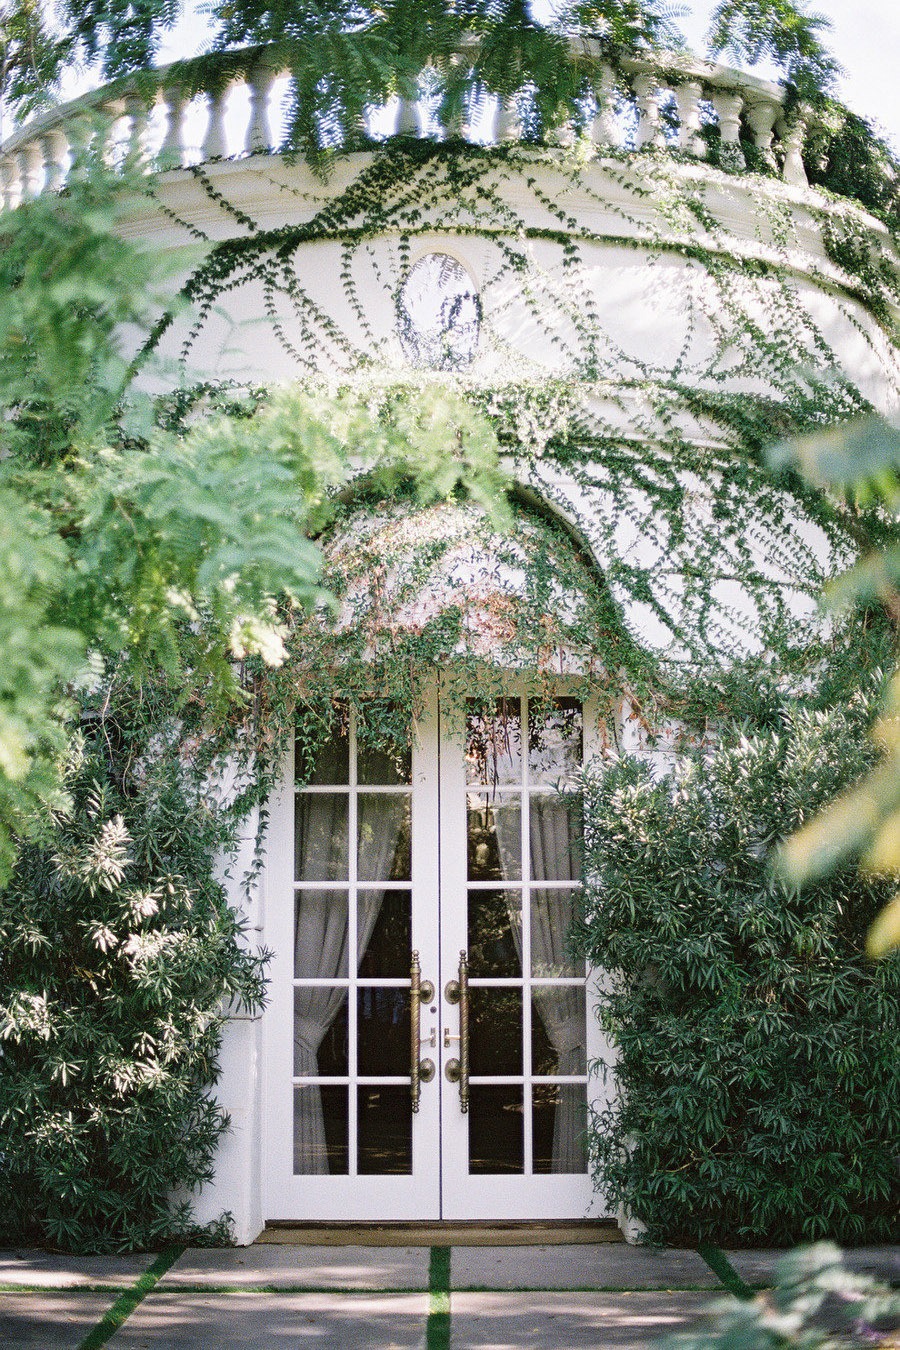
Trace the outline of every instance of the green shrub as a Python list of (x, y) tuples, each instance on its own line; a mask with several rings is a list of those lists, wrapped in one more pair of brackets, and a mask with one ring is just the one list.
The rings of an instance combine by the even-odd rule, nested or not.
[(897, 1041), (900, 960), (868, 961), (861, 952), (867, 927), (892, 888), (848, 869), (798, 894), (779, 881), (771, 870), (771, 847), (870, 763), (873, 751), (865, 736), (866, 708), (827, 712), (786, 710), (779, 726), (751, 733), (723, 733), (715, 752), (689, 752), (672, 775), (654, 778), (646, 762), (632, 757), (589, 771), (586, 786), (586, 882), (581, 946), (594, 965), (611, 972), (600, 999), (600, 1020), (618, 1045), (613, 1102), (594, 1122), (596, 1170), (611, 1199), (645, 1222), (650, 1240), (788, 1243), (827, 1236), (846, 1243), (887, 1239), (895, 1233), (897, 1190), (895, 1162), (900, 1124)]
[(808, 1350), (836, 1350), (840, 1347), (897, 1345), (893, 1335), (900, 1327), (900, 1296), (868, 1277), (854, 1274), (842, 1264), (840, 1251), (830, 1243), (822, 1243), (787, 1253), (777, 1264), (775, 1288), (758, 1294), (752, 1301), (721, 1300), (710, 1307), (710, 1324), (696, 1331), (672, 1335), (659, 1343), (663, 1350)]
[(191, 1221), (189, 1192), (211, 1174), (216, 1144), (228, 1120), (208, 1091), (215, 1081), (224, 1001), (258, 1005), (263, 994), (260, 959), (242, 947), (240, 922), (212, 877), (215, 853), (223, 841), (222, 822), (190, 783), (193, 775), (157, 745), (158, 758), (129, 764), (128, 739), (107, 720), (91, 741), (77, 738), (67, 783), (71, 804), (43, 828), (40, 838), (23, 844), (15, 878), (0, 896), (0, 1229), (3, 1240), (38, 1242), (68, 1250), (104, 1251), (152, 1247), (177, 1235), (203, 1239)]

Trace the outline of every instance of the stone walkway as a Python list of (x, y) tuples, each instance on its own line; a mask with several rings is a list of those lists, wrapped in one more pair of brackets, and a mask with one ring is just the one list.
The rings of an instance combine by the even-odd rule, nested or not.
[[(710, 1299), (728, 1293), (712, 1267), (696, 1251), (639, 1249), (607, 1242), (599, 1245), (406, 1247), (254, 1246), (245, 1249), (191, 1250), (139, 1257), (69, 1258), (31, 1251), (0, 1253), (0, 1347), (9, 1350), (147, 1350), (314, 1350), (318, 1347), (429, 1350), (577, 1350), (642, 1350), (663, 1334), (698, 1323)], [(770, 1284), (778, 1252), (721, 1252), (715, 1263), (733, 1288)], [(849, 1253), (853, 1266), (885, 1278), (900, 1279), (898, 1249), (872, 1248)]]

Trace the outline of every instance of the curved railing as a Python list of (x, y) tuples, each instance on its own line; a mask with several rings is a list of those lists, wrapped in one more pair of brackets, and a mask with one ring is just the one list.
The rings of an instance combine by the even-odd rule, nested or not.
[[(142, 159), (151, 171), (183, 168), (203, 162), (277, 152), (284, 141), (277, 124), (283, 119), (289, 72), (276, 47), (265, 49), (248, 70), (220, 78), (209, 91), (187, 85), (183, 64), (140, 73), (90, 93), (36, 118), (0, 145), (0, 191), (3, 209), (63, 185), (80, 148), (100, 135), (107, 160), (114, 165), (131, 156)], [(617, 72), (603, 62), (600, 47), (589, 39), (572, 40), (572, 55), (582, 63), (596, 61), (595, 96), (588, 110), (588, 134), (598, 153), (609, 147), (676, 149), (701, 159), (711, 151), (703, 126), (718, 126), (718, 158), (735, 170), (746, 164), (745, 146), (749, 141), (763, 161), (788, 184), (807, 185), (801, 152), (807, 131), (802, 111), (786, 118), (782, 87), (714, 64), (678, 55), (635, 56), (622, 62)], [(383, 108), (369, 110), (353, 144), (361, 148), (392, 135), (446, 137), (450, 132), (436, 121), (426, 96), (418, 100), (395, 99)], [(520, 100), (489, 99), (480, 105), (477, 121), (452, 128), (453, 134), (480, 144), (516, 143), (523, 135)], [(565, 127), (556, 136), (566, 141)]]

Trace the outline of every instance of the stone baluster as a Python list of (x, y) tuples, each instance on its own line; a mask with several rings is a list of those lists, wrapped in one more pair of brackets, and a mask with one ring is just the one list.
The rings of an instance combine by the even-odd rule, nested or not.
[(264, 64), (258, 64), (250, 73), (248, 80), (250, 95), (250, 113), (244, 152), (249, 155), (270, 153), (272, 147), (272, 135), (269, 116), (269, 99), (276, 76), (275, 70)]
[(659, 104), (660, 90), (656, 76), (648, 72), (640, 72), (633, 77), (632, 86), (637, 103), (639, 117), (635, 143), (637, 148), (655, 148), (663, 144), (663, 134), (660, 119), (660, 109)]
[(495, 134), (497, 143), (503, 143), (518, 142), (522, 135), (522, 123), (518, 97), (512, 96), (501, 101), (498, 111), (495, 126)]
[(418, 104), (416, 100), (407, 99), (400, 97), (395, 128), (395, 134), (399, 136), (418, 137), (420, 133), (420, 127), (418, 113)]
[(125, 104), (122, 100), (99, 104), (99, 109), (102, 120), (99, 133), (102, 137), (102, 156), (104, 164), (108, 167), (113, 167), (124, 148), (121, 133), (123, 129), (121, 124), (125, 113)]
[(47, 130), (41, 138), (44, 162), (45, 191), (58, 191), (63, 185), (67, 175), (69, 164), (68, 154), (69, 148), (68, 138), (60, 125)]
[(126, 96), (125, 107), (129, 123), (128, 158), (139, 165), (150, 160), (149, 129), (150, 109), (145, 98), (135, 91)]
[(672, 87), (679, 119), (678, 148), (700, 158), (706, 157), (707, 147), (701, 133), (700, 104), (703, 92), (702, 85), (695, 81), (687, 81)]
[(748, 125), (753, 136), (754, 144), (764, 160), (771, 167), (775, 168), (775, 158), (773, 148), (773, 138), (775, 124), (779, 117), (781, 110), (779, 103), (769, 100), (746, 103), (745, 114)]
[(718, 118), (721, 137), (723, 162), (728, 163), (729, 167), (740, 168), (747, 167), (743, 150), (740, 144), (740, 118), (743, 107), (743, 98), (741, 94), (730, 90), (714, 90), (712, 94), (712, 102)]
[(183, 89), (178, 86), (171, 86), (162, 90), (164, 105), (167, 119), (165, 136), (158, 155), (160, 165), (162, 169), (181, 168), (185, 161), (184, 126), (185, 110), (189, 101)]
[(6, 210), (14, 209), (20, 202), (22, 195), (21, 175), (17, 156), (11, 154), (0, 159), (0, 184), (2, 184), (3, 206)]
[(66, 131), (69, 142), (71, 163), (68, 178), (83, 178), (87, 172), (87, 159), (95, 129), (89, 114), (84, 114), (66, 121)]
[(616, 79), (614, 71), (606, 66), (602, 66), (600, 74), (600, 78), (595, 91), (597, 106), (591, 129), (591, 137), (594, 144), (598, 147), (618, 145), (621, 140), (615, 106), (616, 96)]
[(226, 158), (228, 154), (228, 146), (224, 120), (228, 91), (228, 86), (207, 92), (208, 121), (201, 152), (203, 161)]
[(806, 134), (806, 125), (802, 115), (788, 124), (782, 119), (778, 124), (777, 129), (781, 139), (784, 157), (782, 175), (784, 182), (792, 186), (808, 187), (808, 180), (802, 156), (802, 151)]
[(21, 170), (21, 200), (30, 200), (38, 196), (44, 185), (44, 157), (40, 141), (33, 141), (25, 144), (19, 151), (19, 158)]

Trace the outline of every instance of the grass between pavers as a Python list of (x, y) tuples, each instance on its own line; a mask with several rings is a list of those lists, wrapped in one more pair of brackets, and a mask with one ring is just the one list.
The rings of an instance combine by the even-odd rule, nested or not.
[(755, 1296), (755, 1290), (747, 1284), (743, 1280), (720, 1248), (710, 1245), (700, 1245), (697, 1252), (717, 1276), (728, 1291), (742, 1301), (751, 1301)]
[(186, 1249), (185, 1244), (178, 1244), (163, 1251), (138, 1278), (134, 1285), (122, 1292), (98, 1323), (80, 1343), (78, 1350), (101, 1350), (163, 1276)]
[(449, 1350), (451, 1325), (450, 1284), (451, 1247), (432, 1246), (430, 1254), (429, 1271), (429, 1309), (426, 1327), (426, 1350)]

